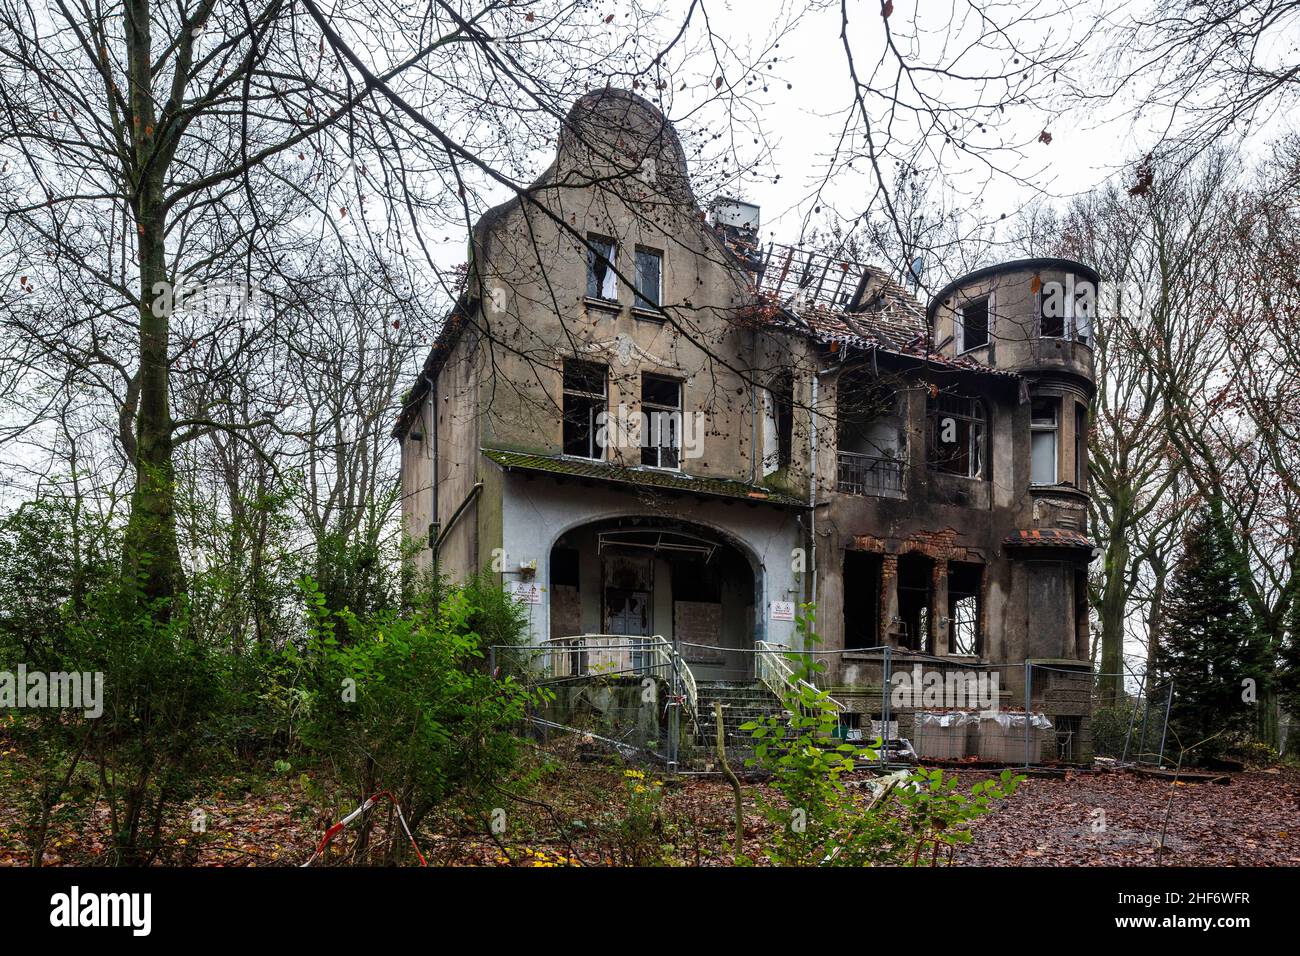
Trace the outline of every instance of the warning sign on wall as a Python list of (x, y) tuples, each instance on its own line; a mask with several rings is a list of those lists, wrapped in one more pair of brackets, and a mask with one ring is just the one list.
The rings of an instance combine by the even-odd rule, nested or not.
[(786, 621), (793, 622), (795, 619), (795, 603), (788, 601), (773, 601), (771, 604), (771, 610), (770, 619), (773, 621)]
[(530, 581), (514, 581), (511, 590), (517, 603), (531, 605), (538, 605), (542, 604), (541, 588), (536, 584)]

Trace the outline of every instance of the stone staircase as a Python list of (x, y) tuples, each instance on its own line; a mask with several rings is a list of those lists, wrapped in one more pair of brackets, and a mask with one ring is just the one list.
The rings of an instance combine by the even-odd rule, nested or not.
[(765, 685), (758, 681), (697, 681), (698, 719), (703, 753), (711, 755), (716, 745), (715, 702), (721, 702), (726, 735), (725, 741), (728, 751), (744, 752), (752, 751), (753, 743), (749, 732), (739, 730), (740, 725), (759, 717), (785, 714), (781, 702)]

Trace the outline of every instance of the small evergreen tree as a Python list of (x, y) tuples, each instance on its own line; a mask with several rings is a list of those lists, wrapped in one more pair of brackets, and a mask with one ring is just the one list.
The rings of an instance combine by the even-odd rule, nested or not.
[(1157, 663), (1158, 681), (1174, 680), (1174, 695), (1169, 724), (1184, 747), (1215, 737), (1200, 753), (1214, 753), (1254, 736), (1257, 703), (1272, 675), (1255, 624), (1231, 564), (1230, 548), (1207, 507), (1195, 514), (1184, 537), (1182, 555), (1171, 579)]

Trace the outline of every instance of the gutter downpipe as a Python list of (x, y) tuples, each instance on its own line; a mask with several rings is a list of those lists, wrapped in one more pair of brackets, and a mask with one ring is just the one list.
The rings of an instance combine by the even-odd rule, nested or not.
[(815, 370), (812, 380), (810, 405), (811, 417), (810, 449), (809, 525), (810, 543), (811, 593), (808, 599), (813, 602), (817, 600), (818, 566), (816, 554), (816, 516), (818, 471), (819, 419), (818, 410), (820, 377), (838, 371), (838, 366), (822, 370)]
[(429, 385), (429, 399), (430, 417), (429, 436), (432, 464), (432, 480), (431, 485), (432, 499), (431, 524), (429, 529), (430, 547), (432, 552), (431, 565), (435, 578), (437, 574), (437, 549), (436, 545), (440, 538), (439, 487), (438, 469), (440, 464), (440, 457), (438, 443), (438, 421), (437, 384), (436, 380), (425, 377)]
[(483, 490), (484, 483), (480, 481), (474, 484), (470, 491), (449, 519), (445, 527), (441, 528), (436, 538), (432, 543), (433, 563), (436, 571), (440, 547), (447, 536), (454, 528), (460, 518)]
[(812, 378), (810, 408), (810, 474), (809, 497), (809, 530), (810, 544), (809, 553), (811, 588), (808, 598), (810, 602), (816, 602), (818, 577), (816, 546), (816, 493), (818, 460), (817, 449), (819, 385), (821, 371), (816, 369)]

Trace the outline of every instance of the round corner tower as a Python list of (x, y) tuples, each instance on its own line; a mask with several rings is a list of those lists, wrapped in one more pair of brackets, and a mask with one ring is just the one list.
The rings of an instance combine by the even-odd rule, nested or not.
[(1088, 536), (1087, 445), (1090, 407), (1095, 391), (1093, 347), (1100, 275), (1089, 266), (1063, 258), (1037, 258), (1012, 261), (980, 269), (947, 284), (930, 301), (928, 315), (935, 351), (950, 361), (988, 366), (1020, 377), (1019, 399), (1007, 413), (1012, 465), (1002, 473), (1010, 478), (1012, 508), (1001, 549), (1012, 560), (1013, 590), (1023, 597), (1025, 659), (1083, 661), (1088, 657), (1086, 573), (1093, 549)]

